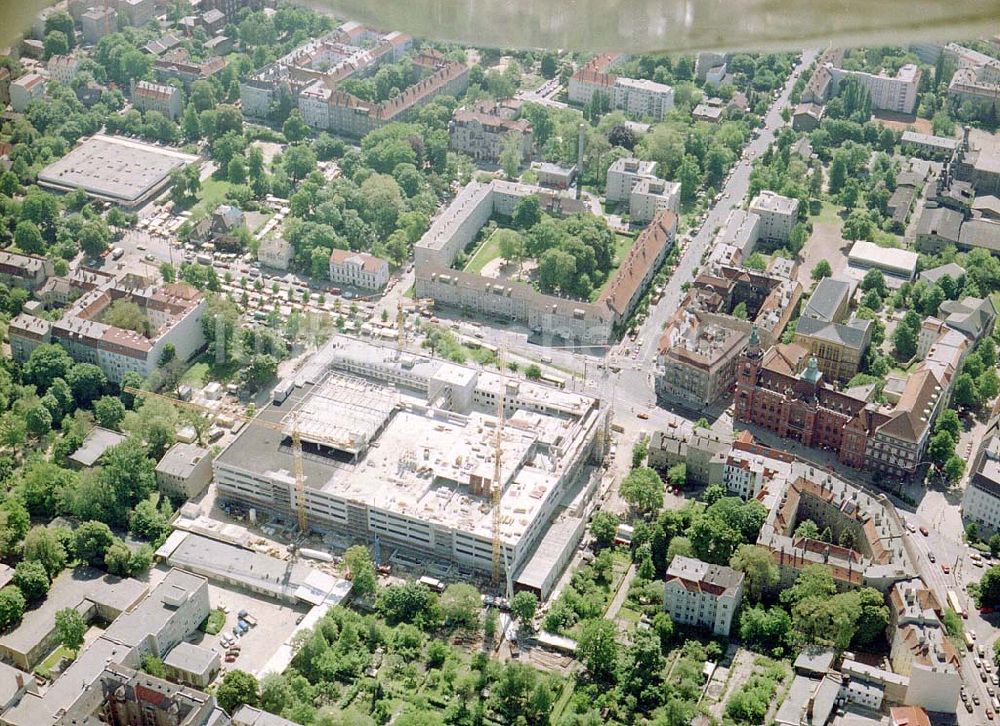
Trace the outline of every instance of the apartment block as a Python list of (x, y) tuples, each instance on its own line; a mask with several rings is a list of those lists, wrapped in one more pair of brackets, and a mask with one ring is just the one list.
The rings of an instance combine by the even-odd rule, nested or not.
[(685, 463), (688, 482), (704, 486), (723, 483), (726, 458), (733, 444), (733, 437), (731, 433), (722, 433), (709, 429), (695, 428), (689, 435), (678, 429), (654, 431), (650, 438), (648, 449), (648, 465), (659, 471), (665, 471), (676, 464)]
[(772, 191), (765, 190), (759, 193), (750, 203), (749, 211), (759, 217), (759, 235), (761, 239), (779, 242), (787, 242), (798, 218), (799, 201), (793, 198), (785, 197)]
[(568, 86), (568, 97), (571, 102), (585, 105), (590, 103), (595, 93), (601, 93), (606, 97), (611, 108), (622, 111), (633, 116), (661, 120), (674, 107), (674, 89), (667, 85), (644, 79), (634, 79), (618, 76), (610, 72), (614, 65), (627, 58), (620, 54), (600, 54), (586, 63), (571, 76)]
[(196, 496), (207, 487), (211, 480), (212, 473), (211, 458), (207, 449), (191, 443), (178, 442), (170, 448), (156, 466), (156, 478), (158, 487), (161, 492), (174, 498), (186, 500)]
[(518, 157), (521, 163), (530, 162), (533, 146), (532, 125), (526, 120), (507, 119), (495, 113), (472, 110), (456, 109), (449, 125), (449, 144), (452, 149), (468, 155), (478, 161), (499, 162), (505, 144), (516, 143), (519, 153)]
[(717, 636), (728, 637), (734, 616), (742, 598), (744, 582), (744, 574), (726, 566), (712, 565), (693, 558), (677, 555), (671, 562), (667, 572), (664, 594), (664, 608), (674, 622), (708, 630)]
[(619, 202), (629, 200), (631, 192), (640, 181), (647, 179), (655, 179), (656, 161), (645, 161), (634, 158), (621, 158), (614, 161), (607, 169), (605, 197), (608, 202)]
[(183, 94), (179, 89), (172, 86), (145, 81), (139, 81), (133, 84), (132, 93), (132, 98), (134, 106), (141, 111), (157, 111), (175, 121), (181, 114), (183, 103)]
[(258, 261), (265, 266), (281, 270), (287, 270), (294, 255), (294, 249), (289, 242), (282, 237), (270, 237), (261, 241), (258, 250)]
[(80, 59), (74, 55), (55, 55), (50, 58), (47, 63), (46, 68), (51, 79), (63, 84), (68, 84), (75, 78), (80, 66)]
[(389, 275), (389, 267), (387, 261), (364, 252), (353, 252), (349, 250), (334, 249), (330, 255), (329, 271), (331, 283), (373, 290), (380, 290), (388, 283)]
[(114, 8), (104, 5), (92, 6), (83, 13), (80, 20), (85, 44), (96, 45), (102, 37), (118, 31), (118, 14)]
[[(12, 320), (9, 329), (12, 350), (19, 360), (25, 360), (33, 348), (42, 342), (60, 343), (76, 361), (98, 364), (111, 382), (120, 383), (127, 372), (135, 371), (145, 378), (156, 368), (165, 345), (173, 344), (178, 359), (186, 360), (205, 344), (200, 320), (207, 301), (191, 286), (181, 283), (168, 284), (158, 288), (140, 288), (128, 287), (112, 278), (91, 289), (81, 288), (83, 294), (66, 310), (58, 321), (52, 322), (23, 313)], [(117, 299), (137, 303), (146, 317), (147, 327), (141, 332), (114, 327), (100, 320), (105, 312)]]
[(30, 103), (44, 98), (46, 87), (45, 77), (36, 73), (28, 73), (10, 83), (10, 101), (11, 107), (16, 113), (24, 112)]
[(339, 88), (339, 82), (352, 77), (362, 78), (374, 74), (382, 63), (397, 61), (413, 47), (412, 37), (398, 32), (378, 33), (356, 23), (346, 23), (327, 35), (310, 41), (261, 69), (241, 83), (241, 104), (244, 115), (249, 118), (266, 119), (275, 100), (284, 94), (289, 94), (308, 125), (319, 130), (327, 130), (357, 138), (390, 122), (404, 120), (418, 108), (439, 95), (460, 96), (468, 86), (468, 68), (462, 63), (453, 62), (437, 51), (425, 49), (410, 57), (421, 78), (393, 98), (380, 102), (366, 101)]
[(729, 395), (735, 382), (738, 359), (751, 337), (751, 323), (694, 310), (680, 309), (668, 325), (660, 342), (660, 350), (657, 363), (656, 390), (658, 397), (681, 399), (697, 406), (709, 405)]
[(873, 109), (890, 111), (911, 115), (915, 110), (922, 71), (914, 64), (902, 65), (894, 76), (889, 76), (883, 73), (875, 74), (859, 71), (851, 71), (833, 66), (829, 68), (834, 83), (838, 90), (847, 79), (855, 79), (869, 92)]
[(467, 247), (494, 214), (510, 216), (519, 200), (529, 195), (536, 196), (545, 210), (559, 216), (583, 211), (583, 206), (571, 193), (525, 184), (495, 180), (487, 184), (473, 182), (467, 185), (435, 220), (415, 247), (416, 295), (448, 305), (524, 322), (535, 331), (582, 341), (607, 342), (632, 311), (675, 238), (677, 218), (672, 212), (663, 212), (648, 225), (596, 302), (589, 302), (541, 293), (526, 283), (485, 277), (451, 268), (459, 252)]
[(1000, 532), (1000, 417), (994, 415), (989, 422), (971, 463), (969, 479), (962, 501), (962, 513), (965, 521), (975, 523), (981, 532), (985, 534)]
[(630, 220), (634, 223), (647, 223), (659, 214), (666, 211), (677, 214), (679, 210), (680, 182), (672, 182), (654, 178), (643, 178), (633, 187), (629, 197), (629, 210)]

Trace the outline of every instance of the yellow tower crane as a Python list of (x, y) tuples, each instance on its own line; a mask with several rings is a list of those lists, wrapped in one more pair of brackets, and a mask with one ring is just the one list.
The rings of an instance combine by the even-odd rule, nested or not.
[[(503, 488), (502, 479), (502, 439), (505, 422), (505, 406), (506, 380), (501, 376), (502, 389), (497, 397), (497, 414), (495, 448), (494, 455), (495, 463), (491, 494), (493, 515), (492, 528), (492, 582), (494, 586), (500, 584), (501, 568), (501, 526), (502, 522), (501, 505)], [(505, 352), (502, 346), (498, 351), (498, 357), (497, 364), (503, 376)]]
[[(291, 428), (291, 443), (294, 484), (293, 501), (297, 516), (299, 529), (304, 534), (308, 529), (308, 520), (305, 497), (305, 480), (303, 464), (302, 442), (297, 420), (293, 417)], [(173, 398), (168, 396), (127, 386), (123, 391), (140, 397), (163, 400), (175, 406), (215, 416), (216, 412), (206, 406)], [(258, 425), (285, 434), (287, 428), (279, 423), (265, 420), (258, 417), (250, 417), (238, 414), (226, 414), (249, 425)], [(332, 439), (317, 439), (317, 443), (338, 447), (343, 444)]]

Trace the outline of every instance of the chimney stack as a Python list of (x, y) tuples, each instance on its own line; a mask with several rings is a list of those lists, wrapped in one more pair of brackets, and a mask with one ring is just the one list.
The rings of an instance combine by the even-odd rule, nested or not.
[(577, 172), (576, 199), (579, 200), (581, 196), (581, 188), (584, 165), (584, 146), (585, 138), (584, 123), (578, 124), (578, 151)]

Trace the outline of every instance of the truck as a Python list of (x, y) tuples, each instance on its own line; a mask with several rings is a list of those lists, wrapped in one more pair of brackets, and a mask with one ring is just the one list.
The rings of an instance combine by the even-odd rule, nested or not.
[(242, 617), (244, 622), (251, 627), (255, 627), (258, 623), (257, 619), (253, 615), (247, 614)]
[(958, 597), (954, 590), (949, 590), (947, 593), (947, 601), (949, 606), (959, 615), (964, 618), (968, 617), (967, 611), (962, 606)]
[(435, 578), (427, 576), (422, 576), (417, 582), (426, 586), (432, 590), (439, 592), (443, 592), (446, 588), (445, 584), (439, 580)]
[(211, 266), (212, 262), (212, 257), (207, 254), (198, 254), (195, 259), (197, 263), (202, 265)]
[(112, 260), (117, 260), (121, 258), (124, 254), (124, 249), (120, 247), (116, 247), (111, 250), (110, 256)]

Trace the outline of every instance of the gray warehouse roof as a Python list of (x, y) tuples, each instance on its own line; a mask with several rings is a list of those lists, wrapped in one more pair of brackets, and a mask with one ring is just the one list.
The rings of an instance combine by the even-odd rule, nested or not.
[(98, 426), (89, 431), (81, 446), (68, 458), (83, 467), (92, 467), (108, 449), (126, 440), (126, 436), (115, 431)]
[(966, 274), (966, 270), (956, 263), (948, 263), (943, 265), (923, 271), (919, 274), (918, 279), (931, 283), (937, 282), (946, 276), (950, 277), (953, 281), (957, 281)]
[(232, 722), (234, 726), (298, 726), (295, 722), (283, 718), (278, 716), (247, 705), (243, 705), (234, 713)]
[(43, 169), (37, 178), (42, 185), (67, 190), (79, 188), (94, 196), (122, 202), (135, 202), (164, 182), (174, 169), (197, 161), (197, 157), (174, 150), (121, 138), (96, 135), (84, 141), (63, 157)]
[(919, 220), (916, 235), (934, 235), (953, 242), (958, 242), (963, 219), (963, 215), (959, 212), (946, 207), (924, 208)]

